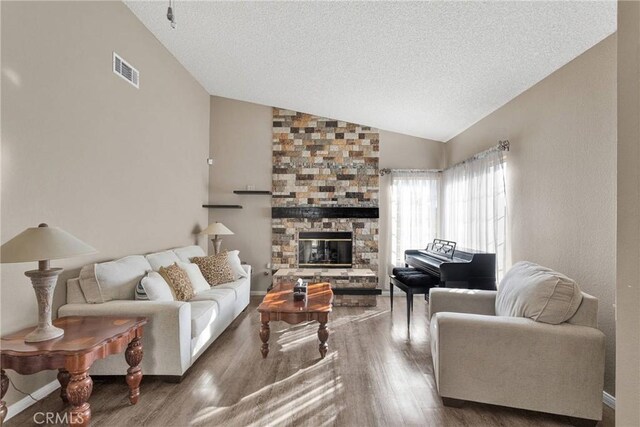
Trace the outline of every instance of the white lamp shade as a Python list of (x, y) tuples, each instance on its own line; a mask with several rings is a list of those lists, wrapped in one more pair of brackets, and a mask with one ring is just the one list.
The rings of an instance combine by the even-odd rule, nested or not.
[(94, 248), (86, 244), (67, 232), (57, 227), (44, 226), (28, 228), (4, 244), (0, 248), (0, 263), (14, 263), (39, 261), (65, 258), (97, 252)]
[(200, 233), (202, 235), (233, 235), (234, 233), (229, 229), (221, 223), (217, 222), (211, 224)]

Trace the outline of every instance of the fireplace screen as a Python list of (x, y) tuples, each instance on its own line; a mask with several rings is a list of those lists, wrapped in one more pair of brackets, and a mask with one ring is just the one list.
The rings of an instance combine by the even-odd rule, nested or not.
[(348, 268), (352, 267), (352, 249), (353, 245), (351, 232), (300, 232), (298, 237), (298, 266), (301, 268), (312, 268), (316, 267), (335, 268)]

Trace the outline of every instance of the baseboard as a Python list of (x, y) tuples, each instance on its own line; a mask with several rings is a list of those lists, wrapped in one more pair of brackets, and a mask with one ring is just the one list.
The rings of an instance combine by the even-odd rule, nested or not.
[[(18, 401), (8, 406), (8, 411), (5, 420), (6, 421), (23, 411), (37, 402), (30, 397), (31, 396), (26, 396)], [(46, 397), (60, 387), (60, 383), (56, 380), (53, 381), (38, 389), (31, 394), (35, 399), (40, 400)]]
[(609, 407), (615, 410), (616, 400), (616, 398), (610, 394), (604, 391), (603, 392), (603, 403)]

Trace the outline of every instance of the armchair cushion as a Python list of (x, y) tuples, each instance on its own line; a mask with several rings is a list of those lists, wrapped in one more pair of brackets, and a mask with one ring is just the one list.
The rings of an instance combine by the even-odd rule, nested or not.
[(522, 317), (529, 318), (535, 321), (553, 324), (560, 324), (570, 319), (576, 312), (582, 300), (582, 294), (576, 282), (560, 273), (530, 262), (518, 262), (507, 272), (498, 289), (495, 306), (496, 315), (501, 316)]

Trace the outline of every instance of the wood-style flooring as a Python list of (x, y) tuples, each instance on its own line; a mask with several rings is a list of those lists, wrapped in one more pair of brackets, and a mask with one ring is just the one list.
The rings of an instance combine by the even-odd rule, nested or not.
[[(404, 298), (396, 298), (393, 315), (389, 309), (389, 297), (379, 297), (378, 308), (335, 307), (331, 317), (328, 355), (324, 360), (319, 358), (316, 323), (293, 325), (271, 322), (270, 352), (267, 359), (262, 359), (260, 350), (258, 305), (262, 297), (252, 297), (251, 304), (197, 361), (178, 385), (146, 376), (142, 381), (140, 402), (135, 406), (129, 406), (124, 378), (95, 379), (91, 398), (92, 426), (332, 426), (568, 426), (570, 421), (565, 417), (468, 402), (460, 408), (445, 408), (437, 394), (430, 355), (426, 306), (423, 298), (416, 296), (410, 340), (407, 335)], [(56, 392), (6, 422), (8, 427), (37, 425), (32, 418), (37, 412), (64, 411), (64, 407)], [(600, 425), (613, 427), (613, 411), (605, 406), (605, 419)]]

